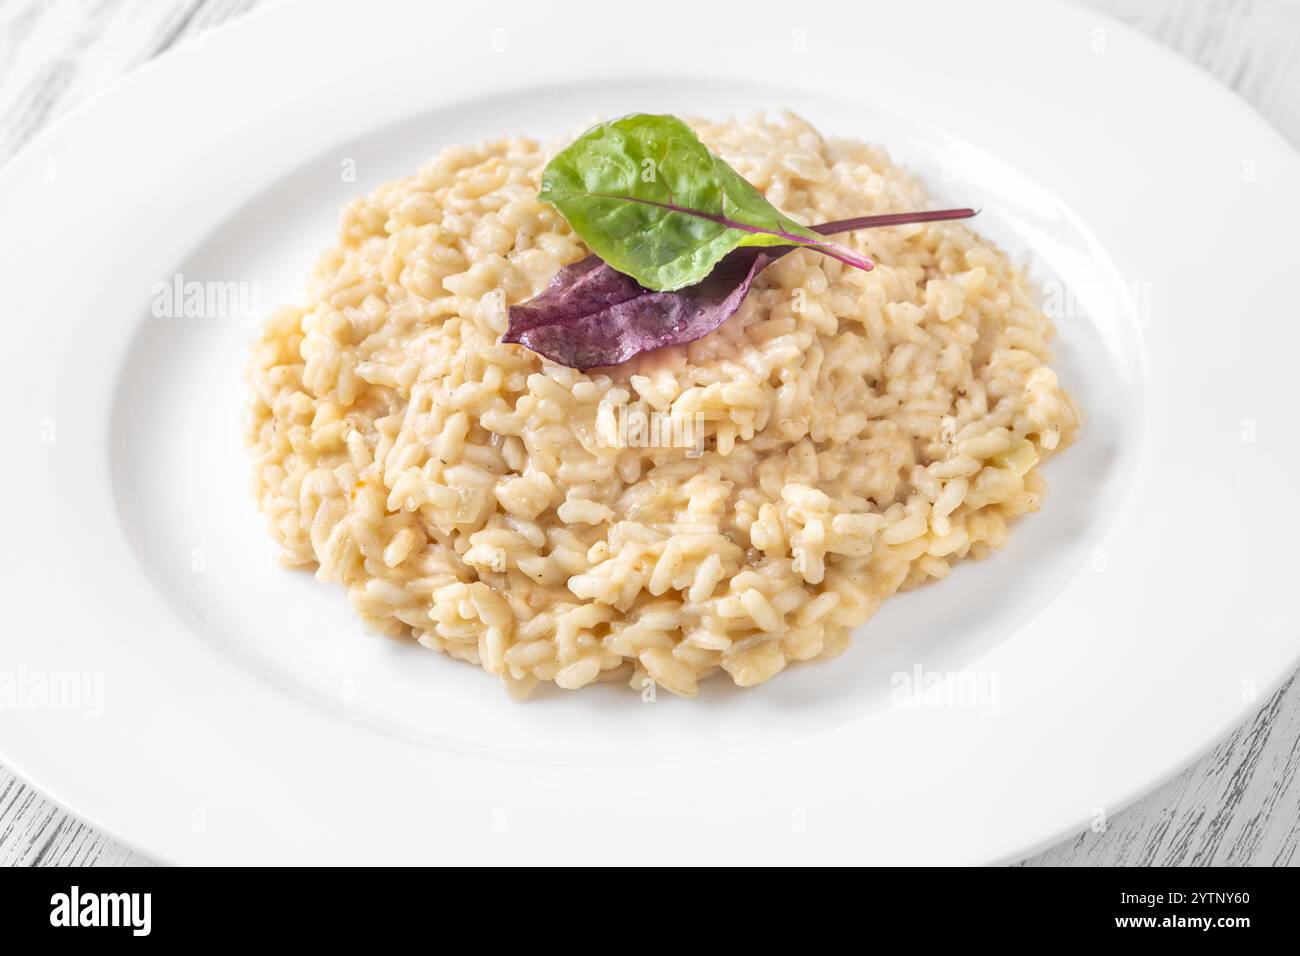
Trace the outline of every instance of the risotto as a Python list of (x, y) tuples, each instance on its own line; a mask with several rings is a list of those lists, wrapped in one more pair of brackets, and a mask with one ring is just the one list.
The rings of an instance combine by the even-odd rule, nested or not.
[[(839, 237), (878, 264), (868, 273), (801, 248), (759, 273), (738, 312), (706, 338), (584, 374), (502, 341), (508, 307), (539, 294), (562, 267), (589, 254), (558, 212), (536, 197), (547, 148), (518, 138), (443, 150), (414, 176), (388, 184), (343, 209), (337, 243), (316, 265), (304, 303), (276, 311), (261, 330), (249, 374), (253, 395), (247, 427), (259, 504), (289, 565), (315, 566), (318, 579), (342, 583), (366, 623), (483, 667), (519, 696), (546, 680), (571, 689), (607, 679), (694, 696), (700, 680), (721, 671), (742, 687), (765, 682), (791, 663), (839, 654), (883, 600), (1004, 545), (1012, 520), (1039, 507), (1045, 488), (1038, 466), (1075, 437), (1079, 416), (1048, 364), (1052, 327), (1008, 257), (963, 224), (949, 222), (866, 230)], [(785, 213), (803, 224), (928, 206), (924, 188), (876, 147), (823, 136), (795, 116), (692, 125), (702, 140)]]

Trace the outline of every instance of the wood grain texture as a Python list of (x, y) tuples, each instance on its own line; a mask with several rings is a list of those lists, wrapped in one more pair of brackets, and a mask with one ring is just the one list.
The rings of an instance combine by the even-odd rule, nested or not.
[[(1292, 679), (1249, 721), (1178, 777), (1108, 820), (1103, 832), (1087, 831), (1028, 860), (1022, 865), (1300, 865), (1300, 681)], [(251, 0), (0, 0), (0, 163), (9, 158), (30, 137), (75, 104), (135, 66), (257, 5)], [(1300, 3), (1293, 0), (1082, 0), (1084, 6), (1114, 17), (1174, 49), (1227, 84), (1277, 126), (1294, 143), (1300, 144)], [(0, 865), (148, 865), (150, 861), (75, 819), (0, 766)]]

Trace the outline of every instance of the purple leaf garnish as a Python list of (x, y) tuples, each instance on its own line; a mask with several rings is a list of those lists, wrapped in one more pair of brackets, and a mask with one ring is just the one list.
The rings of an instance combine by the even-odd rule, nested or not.
[[(508, 327), (502, 342), (521, 344), (561, 365), (581, 370), (620, 364), (645, 351), (692, 342), (715, 330), (738, 309), (759, 271), (797, 246), (743, 247), (729, 252), (701, 282), (675, 291), (661, 292), (647, 289), (593, 255), (563, 268), (541, 294), (508, 310)], [(888, 214), (835, 221), (810, 227), (825, 236), (858, 229), (973, 217), (977, 212), (969, 208)]]
[(739, 307), (753, 279), (780, 248), (743, 247), (727, 255), (701, 283), (672, 292), (649, 291), (593, 255), (563, 268), (543, 294), (509, 310), (509, 327), (502, 341), (522, 344), (557, 363), (581, 370), (623, 363), (641, 352), (691, 342), (714, 330)]

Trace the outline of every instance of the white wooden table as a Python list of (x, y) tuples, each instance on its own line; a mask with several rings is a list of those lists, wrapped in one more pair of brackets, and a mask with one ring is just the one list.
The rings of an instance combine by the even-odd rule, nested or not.
[[(1112, 816), (1102, 833), (1089, 830), (1024, 862), (1028, 865), (1275, 865), (1300, 864), (1300, 683), (1293, 678), (1258, 714), (1183, 773), (1136, 804)], [(257, 5), (255, 0), (0, 0), (0, 164), (49, 122), (120, 75), (169, 48)], [(1169, 45), (1221, 79), (1274, 123), (1294, 143), (1300, 144), (1300, 0), (1081, 0), (1086, 6), (1109, 14)], [(66, 813), (0, 766), (0, 865), (89, 865), (146, 864), (150, 862)]]

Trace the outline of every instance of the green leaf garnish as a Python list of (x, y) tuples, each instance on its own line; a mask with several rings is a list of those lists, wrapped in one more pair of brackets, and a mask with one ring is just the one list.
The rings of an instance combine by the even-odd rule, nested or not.
[(732, 168), (710, 152), (686, 124), (672, 115), (635, 114), (593, 127), (553, 158), (544, 171), (539, 197), (555, 205), (590, 249), (608, 264), (652, 291), (673, 291), (700, 282), (727, 253), (742, 246), (806, 246), (859, 269), (871, 270), (872, 262), (783, 215)]

